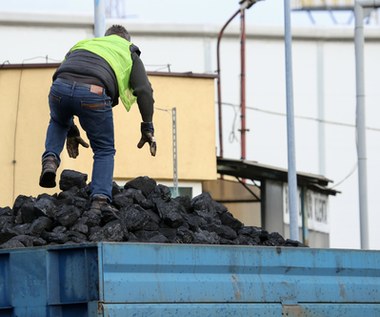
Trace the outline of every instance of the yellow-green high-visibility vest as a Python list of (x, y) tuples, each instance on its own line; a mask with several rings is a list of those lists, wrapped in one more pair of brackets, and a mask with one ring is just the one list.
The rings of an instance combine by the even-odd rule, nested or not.
[(120, 99), (128, 112), (132, 105), (136, 100), (132, 90), (130, 87), (129, 82), (132, 66), (132, 59), (130, 49), (132, 43), (117, 35), (110, 35), (107, 36), (84, 40), (80, 41), (72, 47), (70, 51), (78, 50), (81, 49), (89, 51), (105, 59), (111, 67), (115, 74), (117, 81)]

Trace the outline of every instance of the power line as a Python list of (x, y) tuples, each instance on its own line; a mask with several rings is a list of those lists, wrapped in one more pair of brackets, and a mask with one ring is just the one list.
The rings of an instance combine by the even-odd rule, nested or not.
[[(312, 121), (320, 123), (324, 123), (339, 126), (349, 127), (352, 128), (356, 128), (356, 125), (334, 121), (327, 120), (305, 116), (297, 116), (296, 114), (295, 118), (299, 119)], [(336, 188), (344, 183), (348, 179), (352, 176), (357, 169), (357, 165), (356, 161), (354, 165), (351, 169), (345, 176), (332, 187), (332, 189)], [(247, 109), (268, 114), (277, 116), (286, 117), (286, 114), (254, 107), (247, 107)], [(236, 121), (237, 117), (236, 115), (238, 111), (235, 110), (240, 108), (240, 105), (229, 103), (224, 102), (223, 105), (230, 106), (234, 108), (235, 114), (232, 125), (232, 129), (235, 129)], [(380, 128), (367, 127), (367, 129), (373, 131), (380, 132)]]
[[(347, 123), (316, 118), (307, 116), (295, 115), (295, 118), (300, 119), (312, 121), (320, 123), (324, 123), (332, 125), (348, 127), (352, 128), (356, 128), (356, 125), (354, 124)], [(286, 114), (278, 112), (263, 109), (255, 107), (249, 107), (248, 105), (247, 109), (268, 114), (273, 115), (284, 117), (286, 117)], [(240, 105), (229, 103), (223, 103), (223, 105), (240, 108)], [(370, 127), (366, 127), (367, 130), (371, 130), (373, 131), (380, 132), (380, 128)]]
[(335, 189), (336, 188), (346, 181), (348, 178), (352, 176), (357, 169), (357, 164), (356, 162), (350, 171), (346, 176), (331, 187), (331, 189)]

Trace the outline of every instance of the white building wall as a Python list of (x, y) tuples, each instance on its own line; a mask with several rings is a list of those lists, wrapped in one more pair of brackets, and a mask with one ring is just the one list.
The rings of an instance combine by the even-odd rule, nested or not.
[[(358, 179), (356, 165), (355, 110), (356, 95), (355, 86), (355, 59), (352, 27), (293, 29), (294, 106), (295, 112), (296, 161), (297, 171), (323, 174), (337, 183), (349, 177), (335, 188), (343, 193), (330, 198), (330, 246), (338, 248), (360, 248), (359, 224)], [(287, 167), (285, 68), (284, 44), (282, 30), (270, 28), (248, 28), (246, 53), (247, 61), (247, 129), (247, 159), (279, 167)], [(220, 27), (210, 26), (159, 25), (125, 23), (125, 21), (112, 21), (126, 25), (132, 35), (132, 40), (141, 48), (143, 60), (149, 70), (164, 70), (168, 68), (175, 72), (214, 72), (216, 68), (216, 40)], [(45, 62), (46, 54), (51, 62), (62, 60), (66, 52), (77, 40), (92, 36), (91, 17), (47, 16), (10, 15), (0, 14), (0, 35), (4, 43), (0, 52), (0, 63)], [(371, 249), (380, 249), (380, 234), (377, 228), (380, 222), (378, 184), (380, 160), (380, 91), (378, 87), (380, 70), (380, 29), (366, 27), (365, 64), (367, 129), (369, 234)], [(221, 72), (223, 113), (224, 156), (230, 158), (240, 158), (240, 115), (238, 106), (240, 102), (240, 60), (239, 29), (230, 26), (226, 31), (221, 43)], [(320, 103), (324, 104), (324, 119), (318, 121)], [(320, 126), (324, 129), (325, 139), (320, 143)], [(198, 108), (194, 97), (194, 109), (202, 116), (202, 111)], [(320, 160), (322, 152), (325, 163)], [(318, 95), (318, 91), (322, 91), (324, 95)]]

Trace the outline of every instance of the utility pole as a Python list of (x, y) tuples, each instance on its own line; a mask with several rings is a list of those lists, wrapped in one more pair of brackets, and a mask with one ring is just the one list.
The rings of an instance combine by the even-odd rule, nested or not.
[(94, 0), (94, 36), (96, 37), (100, 37), (104, 36), (106, 27), (106, 19), (105, 17), (106, 15), (105, 0)]
[(292, 62), (292, 47), (291, 24), (291, 17), (290, 0), (284, 0), (285, 36), (285, 54), (286, 62), (285, 60), (286, 72), (286, 93), (287, 115), (287, 133), (288, 155), (288, 195), (290, 234), (290, 238), (293, 240), (299, 240), (298, 218), (297, 201), (297, 178), (295, 156), (295, 142), (294, 121), (293, 98), (293, 85)]
[(364, 64), (364, 27), (363, 22), (365, 9), (368, 10), (380, 7), (380, 0), (356, 0), (354, 9), (355, 19), (355, 57), (356, 79), (356, 119), (357, 141), (358, 176), (359, 196), (360, 226), (361, 249), (369, 249), (368, 215), (367, 188), (367, 165), (366, 142), (365, 104)]

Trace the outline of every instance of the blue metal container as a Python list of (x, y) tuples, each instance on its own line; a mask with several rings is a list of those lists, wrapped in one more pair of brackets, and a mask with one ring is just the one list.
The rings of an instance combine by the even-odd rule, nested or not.
[(0, 250), (0, 316), (55, 316), (69, 317), (110, 316), (114, 317), (177, 316), (234, 316), (380, 316), (380, 251), (372, 251), (298, 248), (204, 245), (157, 244), (136, 243), (100, 243), (82, 245)]

